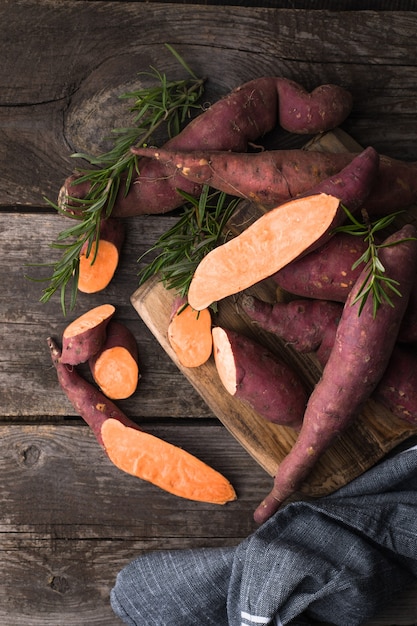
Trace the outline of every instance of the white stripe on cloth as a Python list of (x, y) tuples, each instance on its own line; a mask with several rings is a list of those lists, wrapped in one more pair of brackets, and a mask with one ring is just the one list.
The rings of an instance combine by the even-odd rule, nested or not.
[[(271, 623), (271, 618), (254, 615), (248, 613), (244, 611), (241, 612), (241, 617), (243, 621), (241, 622), (241, 626), (251, 626), (251, 624), (264, 624), (266, 625)], [(278, 616), (276, 616), (275, 620), (279, 621), (274, 621), (275, 626), (283, 626)]]

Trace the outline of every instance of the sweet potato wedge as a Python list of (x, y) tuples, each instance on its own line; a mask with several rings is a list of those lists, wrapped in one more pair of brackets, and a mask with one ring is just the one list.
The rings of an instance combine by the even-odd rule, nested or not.
[(115, 313), (115, 307), (110, 304), (103, 304), (89, 310), (70, 323), (63, 331), (62, 344), (62, 362), (71, 365), (77, 365), (88, 361), (93, 355), (97, 353), (104, 343), (106, 336), (106, 328)]
[(239, 235), (214, 249), (205, 256), (198, 266), (191, 281), (188, 293), (188, 302), (195, 309), (200, 310), (208, 307), (213, 303), (243, 290), (266, 278), (317, 245), (324, 236), (328, 234), (340, 218), (341, 207), (338, 198), (324, 194), (318, 194), (311, 196), (293, 200), (266, 213)]
[(200, 311), (193, 310), (187, 303), (179, 302), (168, 326), (168, 340), (176, 355), (180, 364), (186, 367), (198, 367), (207, 362), (212, 353), (212, 335), (211, 331), (212, 321), (209, 309), (204, 309)]
[(217, 326), (213, 328), (213, 348), (215, 363), (221, 382), (230, 395), (243, 402), (249, 406), (267, 421), (293, 428), (298, 430), (301, 426), (307, 399), (307, 392), (297, 373), (285, 362), (277, 357), (269, 350), (260, 344), (237, 332)]

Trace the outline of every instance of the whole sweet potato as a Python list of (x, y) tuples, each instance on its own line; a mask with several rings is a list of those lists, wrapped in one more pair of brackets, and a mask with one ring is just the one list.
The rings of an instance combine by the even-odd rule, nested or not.
[(398, 282), (401, 296), (393, 292), (390, 296), (392, 305), (383, 299), (375, 317), (372, 299), (368, 298), (359, 315), (361, 303), (354, 300), (367, 277), (366, 270), (362, 273), (348, 297), (338, 326), (334, 344), (320, 380), (310, 396), (305, 413), (302, 427), (294, 445), (279, 467), (271, 491), (256, 510), (254, 516), (257, 522), (262, 523), (272, 515), (288, 497), (295, 493), (314, 467), (320, 457), (334, 441), (356, 418), (363, 404), (372, 394), (384, 374), (392, 354), (413, 282), (417, 265), (417, 232), (413, 225), (406, 225), (385, 241), (386, 247), (381, 248), (380, 256), (387, 277)]
[[(277, 77), (263, 77), (248, 82), (237, 88), (210, 107), (187, 125), (180, 133), (165, 144), (166, 148), (172, 150), (217, 150), (246, 152), (248, 145), (279, 125), (290, 132), (302, 134), (314, 134), (337, 127), (346, 119), (352, 109), (352, 98), (349, 92), (336, 85), (321, 85), (309, 93), (299, 84), (289, 79)], [(183, 198), (176, 190), (180, 189), (197, 197), (201, 191), (201, 186), (184, 179), (172, 164), (163, 165), (151, 159), (140, 159), (138, 165), (139, 174), (134, 180), (127, 194), (119, 193), (111, 215), (119, 217), (167, 212), (183, 204)], [(82, 199), (86, 197), (90, 187), (88, 183), (77, 184), (78, 175), (74, 174), (65, 181), (60, 191), (58, 202), (61, 207), (71, 204), (76, 212), (82, 210)]]
[(212, 329), (214, 358), (219, 377), (225, 388), (232, 396), (248, 405), (266, 420), (277, 424), (299, 429), (301, 425), (307, 400), (307, 393), (297, 373), (286, 363), (277, 357), (269, 350), (255, 341), (237, 332), (217, 326)]

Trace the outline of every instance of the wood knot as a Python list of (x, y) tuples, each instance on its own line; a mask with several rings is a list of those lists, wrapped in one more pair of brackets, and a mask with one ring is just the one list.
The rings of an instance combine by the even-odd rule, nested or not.
[(51, 576), (48, 582), (50, 587), (53, 591), (55, 591), (58, 593), (64, 594), (68, 591), (70, 587), (68, 581), (65, 577), (61, 576)]
[(40, 459), (41, 451), (38, 446), (34, 445), (35, 444), (31, 444), (21, 449), (20, 453), (20, 457), (23, 464), (28, 467), (31, 467), (38, 463), (39, 459)]

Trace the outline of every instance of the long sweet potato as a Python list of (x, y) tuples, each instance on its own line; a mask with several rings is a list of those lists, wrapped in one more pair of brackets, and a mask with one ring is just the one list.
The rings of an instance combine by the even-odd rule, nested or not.
[[(337, 85), (321, 85), (310, 93), (294, 81), (278, 77), (263, 77), (245, 83), (214, 104), (192, 121), (176, 136), (166, 143), (165, 147), (171, 150), (193, 150), (200, 149), (245, 152), (250, 144), (279, 125), (292, 133), (313, 134), (337, 127), (346, 119), (352, 109), (352, 98), (349, 92)], [(184, 179), (172, 165), (164, 165), (151, 159), (141, 159), (138, 164), (139, 175), (135, 178), (127, 194), (120, 192), (112, 212), (112, 217), (118, 217), (167, 212), (183, 204), (183, 198), (176, 190), (181, 189), (194, 196), (199, 196), (202, 187)], [(72, 205), (75, 211), (82, 210), (82, 199), (86, 197), (90, 187), (88, 183), (77, 184), (78, 175), (74, 174), (65, 181), (60, 191), (58, 201), (59, 206)], [(71, 198), (79, 200), (74, 202)]]
[(301, 255), (306, 253), (321, 241), (339, 222), (342, 211), (338, 198), (323, 194), (318, 194), (312, 196), (293, 200), (267, 212), (239, 235), (209, 252), (198, 265), (190, 284), (188, 294), (188, 302), (195, 309), (200, 310), (228, 296), (238, 293), (271, 275)]
[(314, 153), (301, 150), (268, 151), (253, 153), (209, 152), (205, 151), (189, 152), (180, 151), (174, 152), (164, 149), (142, 148), (134, 149), (134, 153), (144, 156), (151, 156), (159, 162), (175, 168), (187, 179), (197, 183), (206, 184), (225, 193), (256, 202), (267, 208), (274, 207), (295, 197), (323, 193), (336, 196), (352, 212), (363, 206), (373, 187), (378, 173), (379, 154), (370, 146), (358, 155), (347, 157), (343, 154), (339, 155), (332, 155), (320, 152)]
[(235, 492), (229, 481), (221, 474), (181, 448), (169, 443), (141, 430), (110, 400), (100, 391), (80, 375), (74, 367), (64, 364), (61, 359), (61, 351), (58, 345), (52, 338), (48, 338), (48, 345), (52, 361), (56, 369), (59, 383), (63, 391), (77, 412), (89, 425), (111, 462), (122, 471), (147, 481), (175, 495), (192, 500), (221, 504), (237, 499)]
[(114, 400), (126, 399), (136, 391), (140, 376), (138, 362), (138, 347), (134, 335), (126, 325), (113, 319), (107, 324), (105, 341), (97, 353), (90, 357), (88, 363), (95, 382), (107, 397)]
[(77, 365), (88, 361), (93, 355), (97, 353), (104, 343), (106, 336), (106, 327), (114, 315), (115, 311), (115, 307), (110, 304), (103, 304), (87, 311), (68, 324), (63, 333), (62, 342), (62, 362), (71, 365)]
[(299, 353), (315, 352), (319, 348), (323, 340), (324, 335), (329, 326), (336, 327), (339, 323), (343, 307), (340, 303), (325, 300), (299, 299), (288, 302), (279, 302), (272, 304), (250, 295), (244, 294), (239, 300), (239, 305), (252, 321), (264, 330), (277, 336), (290, 345)]
[(363, 404), (372, 394), (384, 373), (393, 350), (414, 278), (417, 265), (417, 232), (413, 225), (406, 225), (385, 241), (389, 246), (381, 249), (380, 257), (388, 277), (398, 282), (402, 296), (395, 293), (390, 294), (393, 307), (383, 299), (375, 317), (372, 299), (368, 298), (360, 314), (359, 309), (362, 303), (353, 301), (367, 277), (364, 270), (347, 298), (338, 327), (334, 345), (321, 377), (309, 399), (300, 432), (294, 445), (279, 467), (271, 491), (256, 509), (253, 517), (260, 524), (273, 515), (287, 498), (296, 492), (312, 470), (320, 457), (334, 441), (356, 418)]
[(248, 405), (267, 421), (299, 430), (301, 426), (307, 399), (307, 392), (297, 373), (285, 362), (277, 357), (262, 345), (235, 331), (217, 326), (212, 330), (214, 359), (221, 382), (230, 395)]
[[(162, 149), (152, 148), (140, 148), (133, 150), (137, 155), (152, 156), (160, 163), (177, 170), (187, 181), (208, 184), (214, 188), (226, 193), (251, 200), (269, 208), (306, 193), (311, 194), (313, 188), (325, 179), (331, 177), (336, 185), (335, 190), (323, 189), (322, 191), (336, 195), (342, 190), (351, 194), (351, 188), (338, 184), (337, 175), (358, 157), (358, 153), (346, 153), (330, 154), (300, 150), (276, 150), (253, 153), (240, 153), (232, 154), (228, 152), (199, 150), (187, 153), (183, 150), (175, 151), (166, 147)], [(379, 165), (374, 184), (364, 205), (370, 215), (385, 215), (408, 207), (417, 201), (417, 163), (411, 163), (393, 159), (385, 155), (379, 155)], [(373, 149), (367, 148), (368, 153)]]

